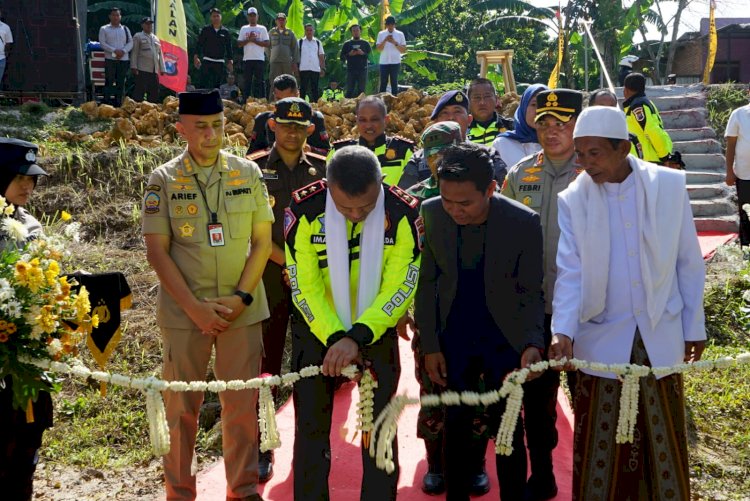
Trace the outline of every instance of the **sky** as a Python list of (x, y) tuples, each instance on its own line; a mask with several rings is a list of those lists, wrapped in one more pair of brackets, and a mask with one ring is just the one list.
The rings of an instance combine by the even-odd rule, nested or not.
[[(678, 35), (692, 31), (699, 31), (700, 19), (708, 17), (709, 9), (709, 0), (690, 0), (681, 17)], [(750, 12), (747, 7), (749, 0), (716, 0), (716, 17), (750, 17)], [(677, 10), (678, 1), (665, 1), (661, 0), (660, 4), (664, 17), (668, 20), (670, 31), (665, 40), (670, 40), (673, 27), (673, 18)], [(530, 3), (536, 6), (558, 6), (553, 0), (530, 0)], [(652, 27), (648, 32), (649, 39), (660, 39), (658, 30)], [(638, 33), (634, 41), (638, 43), (642, 41)], [(627, 6), (631, 5), (632, 1), (624, 0), (623, 4)], [(568, 4), (567, 0), (562, 0), (562, 6)]]

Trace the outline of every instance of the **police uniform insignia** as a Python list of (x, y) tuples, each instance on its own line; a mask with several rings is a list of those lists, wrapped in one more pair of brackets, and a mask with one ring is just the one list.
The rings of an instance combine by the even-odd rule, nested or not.
[(31, 162), (35, 162), (36, 160), (36, 155), (34, 151), (29, 149), (25, 156), (26, 161)]
[(419, 200), (402, 189), (395, 185), (389, 187), (389, 191), (411, 208), (415, 208), (419, 205)]
[(338, 141), (333, 142), (331, 146), (336, 150), (348, 146), (356, 145), (357, 141), (351, 138), (345, 138), (347, 139), (342, 139)]
[(152, 184), (147, 186), (146, 190), (149, 191), (157, 192), (161, 190), (161, 186), (154, 184)]
[(541, 179), (539, 176), (533, 175), (528, 175), (530, 176), (523, 177), (521, 180), (522, 182), (531, 183), (535, 182)]
[(249, 154), (244, 157), (249, 160), (254, 161), (270, 154), (270, 149), (265, 149), (267, 150), (259, 150)]
[(145, 211), (143, 211), (147, 214), (155, 214), (159, 212), (160, 208), (160, 199), (159, 195), (153, 192), (149, 192), (146, 196), (144, 201)]
[(230, 170), (228, 174), (230, 178), (240, 177), (241, 173), (239, 170), (232, 170), (231, 172)]
[(298, 104), (295, 102), (296, 103), (292, 103), (287, 114), (288, 119), (289, 118), (302, 118), (302, 115), (303, 116)]
[(309, 198), (318, 193), (322, 193), (326, 187), (325, 181), (319, 180), (313, 183), (295, 191), (292, 194), (292, 199), (298, 203), (303, 201)]
[(186, 209), (187, 213), (192, 216), (196, 215), (198, 212), (198, 208), (196, 204), (189, 204)]
[(415, 220), (414, 224), (417, 236), (417, 242), (419, 250), (423, 250), (425, 237), (425, 232), (424, 221), (421, 215)]
[(542, 171), (542, 168), (534, 166), (524, 170), (525, 173), (531, 174), (535, 174)]
[(455, 102), (459, 102), (459, 103), (463, 101), (463, 95), (461, 92), (457, 92), (454, 98)]
[(179, 216), (183, 214), (184, 208), (183, 210), (183, 206), (179, 205), (177, 205), (176, 207), (175, 205), (174, 211), (175, 215)]
[(633, 114), (637, 121), (642, 122), (645, 120), (645, 114), (642, 107), (638, 107), (638, 108), (633, 109)]
[(321, 155), (311, 151), (309, 152), (305, 152), (305, 154), (306, 158), (311, 159), (309, 158), (316, 159), (322, 162), (326, 162), (327, 160), (326, 156)]
[(530, 206), (532, 202), (532, 200), (531, 196), (526, 196), (522, 198), (522, 203), (527, 206)]
[(194, 187), (184, 184), (171, 184), (170, 189), (178, 191), (185, 191), (190, 190)]
[(543, 151), (540, 151), (537, 155), (536, 160), (534, 165), (536, 166), (540, 166), (543, 165), (544, 159), (544, 155)]
[(179, 183), (191, 183), (193, 182), (193, 178), (189, 177), (185, 177), (179, 176), (177, 177), (175, 177), (174, 182)]
[(275, 180), (279, 179), (279, 177), (276, 170), (266, 169), (262, 169), (263, 177), (266, 180)]
[(393, 148), (389, 148), (386, 152), (385, 155), (386, 159), (391, 160), (395, 159), (396, 157), (396, 152)]
[(557, 96), (554, 92), (550, 92), (547, 97), (547, 101), (546, 106), (549, 107), (557, 107), (558, 105), (558, 100)]
[(274, 196), (272, 195), (268, 195), (269, 203), (269, 204), (272, 209), (275, 205), (276, 201)]
[(297, 218), (289, 207), (286, 207), (284, 214), (284, 234), (285, 238), (287, 237), (289, 232), (297, 221)]
[(227, 186), (240, 186), (248, 183), (250, 181), (247, 179), (236, 179), (226, 182)]
[(310, 167), (308, 170), (309, 175), (313, 176), (317, 175), (317, 171), (314, 167)]
[(325, 234), (325, 215), (322, 215), (317, 218), (319, 222), (320, 226), (320, 228), (318, 231), (318, 233), (323, 234)]
[(181, 237), (186, 238), (192, 237), (195, 229), (195, 227), (186, 222), (185, 224), (184, 224), (180, 227)]

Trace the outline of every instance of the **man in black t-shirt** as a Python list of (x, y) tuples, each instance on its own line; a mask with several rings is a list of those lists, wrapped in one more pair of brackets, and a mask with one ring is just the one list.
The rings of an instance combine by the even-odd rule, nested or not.
[(371, 45), (365, 40), (361, 39), (361, 25), (355, 24), (350, 27), (352, 38), (344, 43), (341, 50), (340, 59), (346, 63), (347, 67), (346, 98), (353, 98), (362, 93), (366, 93), (368, 57), (371, 51)]

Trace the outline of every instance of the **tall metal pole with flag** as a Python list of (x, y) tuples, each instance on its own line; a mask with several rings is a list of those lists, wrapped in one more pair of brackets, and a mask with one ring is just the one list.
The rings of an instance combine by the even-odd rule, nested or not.
[(709, 22), (708, 53), (703, 75), (703, 84), (707, 86), (710, 82), (710, 76), (715, 60), (717, 49), (717, 33), (715, 19), (715, 15), (716, 1), (711, 0), (710, 5)]
[(186, 87), (189, 64), (187, 46), (187, 32), (184, 9), (182, 0), (156, 0), (156, 34), (160, 39), (165, 62), (166, 72), (160, 76), (160, 84), (176, 92), (184, 92)]
[(561, 8), (559, 4), (556, 16), (558, 27), (558, 55), (557, 62), (550, 76), (548, 83), (548, 87), (551, 89), (555, 89), (558, 85), (559, 77), (563, 62), (564, 46), (564, 32), (561, 17)]
[(387, 17), (391, 15), (389, 0), (382, 0), (380, 7), (380, 30), (385, 29), (385, 21)]

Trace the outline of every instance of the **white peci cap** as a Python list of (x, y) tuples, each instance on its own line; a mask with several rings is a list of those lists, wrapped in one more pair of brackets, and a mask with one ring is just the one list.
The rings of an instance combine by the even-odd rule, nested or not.
[(582, 111), (577, 118), (573, 134), (574, 139), (581, 137), (598, 137), (616, 139), (628, 140), (629, 136), (625, 114), (619, 108), (607, 106), (590, 106)]
[(250, 7), (249, 9), (248, 7), (247, 13), (248, 15), (252, 14), (256, 14), (257, 16), (258, 12), (257, 9), (254, 7)]

